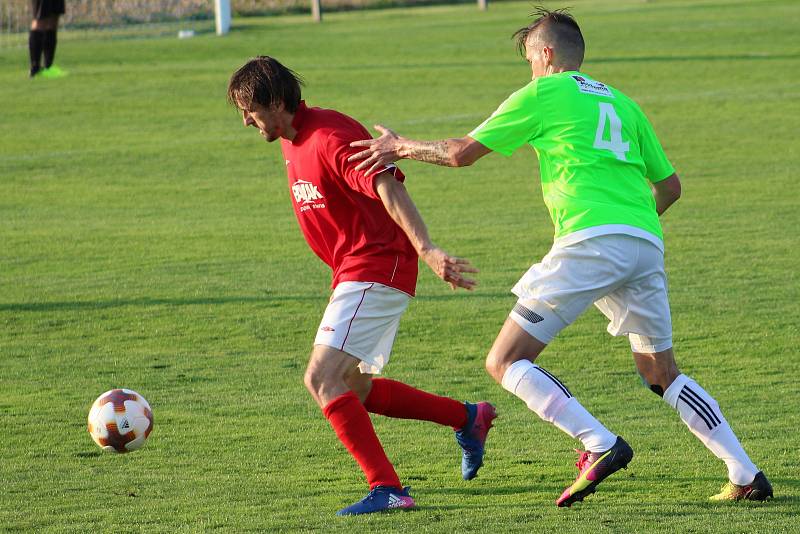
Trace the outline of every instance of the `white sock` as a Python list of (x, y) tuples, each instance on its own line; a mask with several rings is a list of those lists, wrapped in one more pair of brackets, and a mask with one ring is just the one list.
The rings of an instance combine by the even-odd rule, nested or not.
[(679, 412), (681, 418), (695, 436), (716, 456), (724, 461), (727, 467), (730, 481), (738, 485), (746, 485), (752, 482), (759, 470), (744, 451), (740, 443), (722, 414), (718, 404), (707, 392), (688, 376), (681, 374), (666, 390), (663, 397), (665, 401)]
[(528, 407), (544, 420), (550, 422), (572, 437), (580, 439), (588, 452), (603, 452), (609, 449), (615, 444), (617, 436), (610, 432), (581, 405), (561, 382), (547, 371), (529, 361), (523, 359), (512, 364), (505, 373), (501, 382), (504, 388), (524, 401)]

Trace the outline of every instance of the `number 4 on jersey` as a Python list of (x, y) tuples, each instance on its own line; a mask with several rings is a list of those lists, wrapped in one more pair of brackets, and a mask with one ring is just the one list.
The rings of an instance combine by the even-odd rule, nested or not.
[[(622, 125), (620, 119), (611, 103), (599, 102), (599, 119), (597, 127), (595, 141), (593, 146), (598, 149), (609, 150), (615, 154), (616, 158), (622, 161), (626, 161), (626, 154), (630, 149), (630, 143), (622, 140)], [(605, 139), (606, 122), (610, 123), (610, 140)]]

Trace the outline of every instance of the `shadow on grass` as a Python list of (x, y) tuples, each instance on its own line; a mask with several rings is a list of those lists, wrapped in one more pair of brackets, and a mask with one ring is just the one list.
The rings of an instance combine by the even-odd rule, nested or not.
[[(744, 507), (748, 509), (769, 510), (770, 514), (793, 517), (796, 515), (796, 508), (800, 500), (796, 495), (778, 495), (766, 501), (753, 501), (745, 500), (735, 501), (731, 500), (717, 501), (712, 501), (704, 499), (681, 498), (680, 496), (670, 496), (669, 500), (675, 505), (700, 511), (714, 513), (724, 509), (734, 509)], [(663, 507), (664, 501), (656, 502), (641, 502), (637, 505), (642, 513), (650, 511), (657, 513)]]
[(416, 300), (421, 301), (443, 301), (460, 300), (465, 298), (474, 299), (493, 299), (504, 298), (513, 303), (516, 298), (510, 291), (506, 291), (487, 293), (488, 292), (478, 293), (468, 292), (460, 290), (445, 294), (424, 295), (424, 294), (416, 296)]
[(770, 480), (773, 485), (779, 488), (789, 486), (793, 488), (794, 492), (800, 495), (800, 480), (792, 478), (780, 478), (770, 477)]
[(126, 299), (118, 299), (102, 301), (64, 301), (33, 303), (14, 303), (0, 304), (0, 311), (35, 312), (66, 310), (94, 310), (125, 307), (178, 306), (211, 305), (221, 305), (247, 303), (264, 304), (275, 306), (282, 302), (303, 301), (318, 301), (326, 298), (328, 294), (318, 295), (292, 295), (253, 297), (223, 297), (215, 298), (211, 297), (189, 298), (151, 298), (147, 297)]
[[(324, 302), (330, 295), (326, 292), (321, 294), (260, 296), (177, 298), (152, 298), (148, 297), (92, 301), (64, 301), (20, 303), (10, 303), (0, 304), (0, 312), (6, 311), (17, 312), (43, 312), (60, 311), (99, 310), (112, 308), (168, 306), (176, 307), (202, 305), (253, 304), (260, 304), (269, 307), (277, 306), (282, 303), (304, 301)], [(421, 296), (418, 300), (448, 301), (464, 298), (464, 293)], [(496, 293), (480, 293), (468, 296), (472, 298), (493, 299), (503, 297), (508, 297), (511, 293), (500, 292)]]
[(487, 487), (442, 487), (438, 488), (432, 487), (426, 487), (420, 492), (426, 494), (467, 495), (506, 495), (529, 494), (533, 492), (530, 486), (503, 487), (499, 486), (489, 486)]
[(447, 505), (434, 505), (436, 506), (420, 505), (416, 504), (414, 508), (404, 511), (404, 513), (417, 513), (426, 512), (449, 511), (454, 511), (470, 509), (485, 509), (488, 507), (483, 504), (469, 504)]
[(90, 452), (77, 452), (75, 456), (79, 458), (93, 458), (101, 456), (101, 453), (98, 451), (94, 451)]

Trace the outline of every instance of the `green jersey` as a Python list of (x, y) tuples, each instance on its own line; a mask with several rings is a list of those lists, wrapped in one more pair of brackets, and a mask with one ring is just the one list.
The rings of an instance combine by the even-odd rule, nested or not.
[(619, 91), (576, 71), (572, 71), (538, 78), (514, 93), (485, 121), (468, 135), (490, 149), (508, 156), (525, 143), (532, 145), (538, 155), (544, 200), (554, 224), (556, 241), (578, 241), (583, 238), (610, 233), (628, 233), (654, 241), (660, 246), (663, 236), (649, 182), (659, 182), (675, 172), (666, 157), (649, 121), (636, 103)]

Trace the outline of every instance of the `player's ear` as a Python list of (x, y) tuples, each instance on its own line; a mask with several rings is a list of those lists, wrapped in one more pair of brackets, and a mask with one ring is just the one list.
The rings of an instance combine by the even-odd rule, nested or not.
[(542, 51), (543, 56), (545, 59), (545, 64), (548, 65), (552, 65), (554, 61), (554, 51), (553, 47), (545, 46)]

